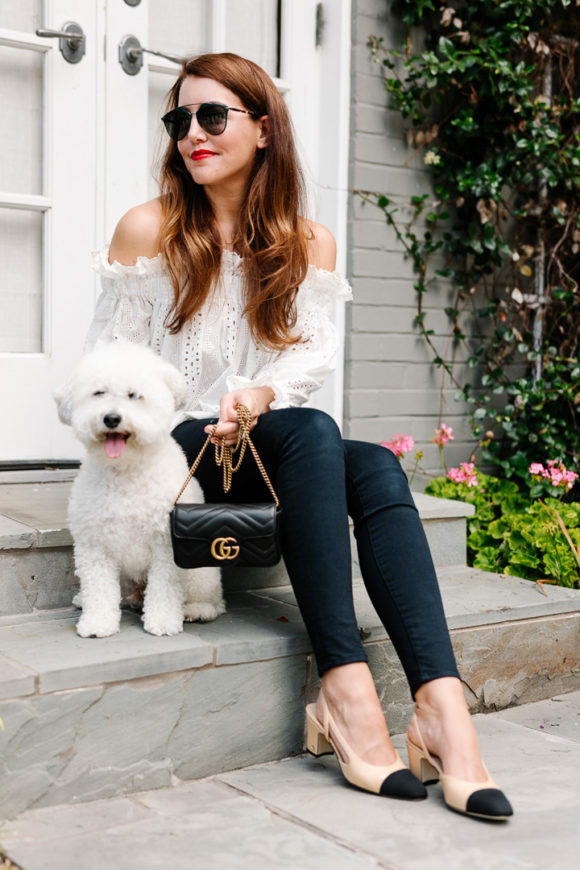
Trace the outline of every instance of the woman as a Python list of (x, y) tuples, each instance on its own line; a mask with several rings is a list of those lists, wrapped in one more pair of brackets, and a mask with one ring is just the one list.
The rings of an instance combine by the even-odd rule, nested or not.
[[(307, 708), (308, 746), (314, 753), (334, 749), (346, 779), (365, 790), (412, 800), (427, 796), (420, 778), (441, 778), (447, 804), (463, 812), (495, 819), (511, 815), (510, 804), (486, 773), (464, 698), (445, 622), (436, 578), (419, 518), (398, 460), (381, 446), (343, 440), (331, 417), (311, 409), (297, 409), (332, 369), (337, 341), (326, 311), (330, 299), (350, 296), (348, 285), (335, 272), (335, 241), (327, 229), (301, 217), (302, 184), (286, 108), (269, 77), (257, 65), (229, 53), (187, 59), (171, 92), (164, 121), (170, 140), (163, 160), (160, 197), (130, 210), (119, 222), (109, 249), (97, 266), (106, 278), (88, 342), (121, 338), (146, 343), (182, 370), (190, 386), (190, 400), (173, 433), (191, 463), (219, 414), (218, 436), (233, 445), (238, 431), (236, 407), (240, 402), (251, 410), (254, 443), (272, 477), (283, 507), (284, 560), (314, 648), (322, 683), (317, 703)], [(353, 608), (348, 513), (353, 517), (363, 576), (371, 598), (401, 658), (417, 707), (408, 732), (409, 756), (416, 778), (402, 763), (391, 742), (360, 639)], [(234, 479), (231, 498), (242, 501), (268, 499), (260, 474), (247, 462)], [(197, 474), (209, 502), (224, 498), (213, 463), (202, 464)]]

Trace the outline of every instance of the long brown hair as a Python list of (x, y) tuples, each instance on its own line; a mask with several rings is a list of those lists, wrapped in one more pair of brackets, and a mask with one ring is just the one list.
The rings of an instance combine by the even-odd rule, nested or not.
[[(203, 55), (184, 59), (179, 77), (168, 95), (167, 110), (178, 106), (180, 87), (188, 75), (213, 79), (235, 93), (254, 118), (269, 116), (268, 143), (265, 148), (257, 149), (241, 211), (235, 248), (242, 258), (246, 315), (254, 340), (273, 349), (281, 349), (300, 340), (292, 331), (296, 324), (295, 297), (308, 269), (307, 224), (300, 216), (304, 200), (303, 180), (295, 148), (291, 123), (285, 104), (269, 76), (255, 63), (231, 53)], [(162, 217), (160, 251), (168, 267), (174, 290), (174, 303), (168, 328), (175, 334), (201, 308), (220, 272), (221, 260), (220, 240), (212, 207), (203, 187), (195, 183), (185, 166), (175, 142), (171, 141), (166, 149), (161, 168)]]

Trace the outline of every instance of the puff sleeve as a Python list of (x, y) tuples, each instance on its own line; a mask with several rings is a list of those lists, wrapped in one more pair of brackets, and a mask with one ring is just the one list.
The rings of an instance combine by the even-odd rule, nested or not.
[(153, 259), (139, 257), (135, 266), (126, 266), (116, 262), (108, 263), (108, 249), (93, 253), (93, 268), (100, 276), (102, 291), (97, 301), (95, 312), (86, 340), (86, 350), (98, 343), (119, 340), (126, 340), (134, 343), (151, 345), (153, 341), (152, 324), (167, 313), (171, 304), (167, 291), (167, 285), (160, 256)]

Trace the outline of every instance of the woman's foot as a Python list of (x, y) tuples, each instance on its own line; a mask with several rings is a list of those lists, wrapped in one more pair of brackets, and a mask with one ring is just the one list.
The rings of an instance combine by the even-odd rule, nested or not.
[(514, 813), (509, 801), (490, 776), (481, 758), (476, 733), (464, 699), (461, 684), (457, 678), (447, 677), (431, 681), (420, 687), (416, 694), (416, 709), (410, 723), (407, 735), (407, 746), (411, 771), (424, 782), (440, 779), (443, 790), (444, 800), (449, 807), (464, 814), (495, 821), (505, 820)]
[[(394, 763), (397, 757), (397, 753), (391, 741), (387, 726), (368, 665), (363, 662), (357, 662), (330, 669), (322, 676), (322, 684), (324, 695), (331, 715), (344, 738), (363, 761), (375, 765), (386, 766)], [(319, 696), (316, 707), (316, 718), (323, 723), (322, 698)]]
[(413, 800), (424, 799), (427, 795), (425, 787), (402, 762), (391, 742), (370, 672), (363, 662), (334, 669), (324, 675), (317, 703), (306, 707), (307, 731), (307, 749), (315, 755), (335, 752), (344, 777), (352, 784), (369, 792), (398, 799)]
[[(333, 669), (334, 673), (324, 675), (317, 702), (306, 707), (306, 746), (314, 756), (334, 752), (346, 780), (357, 787), (373, 793), (403, 800), (421, 800), (427, 797), (427, 789), (403, 763), (392, 744), (370, 672), (365, 664), (356, 663)], [(327, 690), (331, 693), (331, 701), (327, 696)]]
[[(484, 782), (488, 778), (481, 756), (477, 737), (470, 714), (465, 701), (460, 681), (454, 677), (443, 677), (424, 684), (419, 688), (415, 696), (416, 705), (415, 714), (423, 741), (431, 754), (438, 759), (445, 774), (470, 782)], [(411, 742), (419, 745), (420, 740), (415, 723), (411, 720), (408, 733)]]

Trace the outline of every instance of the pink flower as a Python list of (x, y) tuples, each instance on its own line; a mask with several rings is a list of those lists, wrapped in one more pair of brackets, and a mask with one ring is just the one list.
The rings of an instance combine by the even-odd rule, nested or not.
[(430, 440), (440, 447), (444, 447), (449, 440), (454, 440), (453, 431), (452, 427), (448, 426), (444, 423), (442, 423), (441, 428), (435, 430), (435, 436)]
[(553, 487), (561, 487), (569, 490), (573, 487), (574, 483), (578, 476), (576, 473), (566, 469), (563, 463), (555, 460), (551, 460), (547, 462), (548, 467), (543, 476), (551, 482)]
[(541, 463), (532, 463), (529, 468), (530, 475), (537, 477), (542, 477), (552, 484), (553, 487), (559, 487), (569, 491), (574, 485), (575, 481), (579, 475), (567, 469), (561, 461), (553, 460), (548, 460), (546, 469)]
[(380, 445), (392, 451), (398, 458), (402, 458), (404, 454), (413, 450), (414, 446), (414, 440), (412, 436), (406, 436), (401, 433), (394, 435), (390, 442), (384, 441)]
[(477, 474), (474, 463), (460, 463), (460, 467), (451, 468), (448, 472), (449, 479), (457, 483), (463, 483), (470, 487), (478, 485)]

